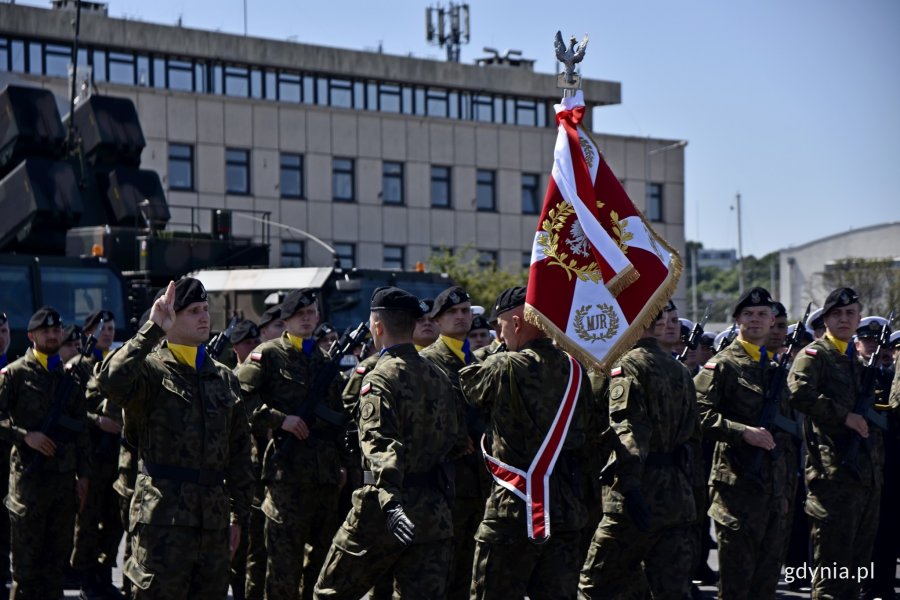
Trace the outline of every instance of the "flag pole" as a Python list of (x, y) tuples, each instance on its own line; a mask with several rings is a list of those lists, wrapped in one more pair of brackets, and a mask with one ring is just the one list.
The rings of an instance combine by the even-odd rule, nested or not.
[(589, 38), (586, 33), (580, 44), (574, 35), (570, 37), (568, 47), (563, 40), (561, 31), (557, 31), (554, 43), (555, 51), (557, 60), (563, 64), (565, 68), (558, 76), (557, 87), (563, 90), (563, 97), (573, 97), (581, 85), (581, 75), (575, 72), (575, 65), (583, 60)]

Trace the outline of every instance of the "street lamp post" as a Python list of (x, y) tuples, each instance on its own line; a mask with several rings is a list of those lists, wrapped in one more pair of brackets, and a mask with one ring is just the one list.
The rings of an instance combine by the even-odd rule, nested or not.
[(732, 208), (736, 210), (737, 224), (737, 258), (738, 280), (739, 288), (738, 292), (739, 296), (743, 294), (744, 288), (744, 277), (742, 261), (743, 260), (742, 249), (742, 231), (741, 208), (741, 196), (739, 192), (736, 195), (736, 199), (735, 204)]

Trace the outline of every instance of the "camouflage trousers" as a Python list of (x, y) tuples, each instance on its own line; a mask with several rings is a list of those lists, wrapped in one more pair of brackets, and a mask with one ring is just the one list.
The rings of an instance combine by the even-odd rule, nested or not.
[(266, 588), (265, 600), (298, 600), (302, 597), (301, 580), (304, 569), (305, 548), (307, 544), (323, 549), (317, 564), (308, 566), (307, 570), (318, 572), (338, 524), (337, 506), (339, 490), (335, 485), (321, 485), (314, 487), (275, 483), (268, 486), (264, 510), (267, 517), (265, 525), (265, 543), (267, 555)]
[(63, 573), (72, 549), (72, 535), (77, 504), (74, 473), (37, 472), (32, 474), (12, 473), (9, 482), (9, 493), (5, 501), (10, 520), (13, 583), (10, 597), (19, 600), (43, 600), (59, 598), (63, 596)]
[(470, 599), (475, 600), (484, 600), (528, 597), (532, 600), (558, 600), (575, 599), (578, 586), (581, 530), (561, 532), (553, 532), (548, 541), (542, 544), (536, 544), (526, 539), (524, 533), (516, 539), (512, 538), (500, 542), (477, 540), (476, 545)]
[(486, 499), (478, 497), (457, 497), (451, 510), (453, 521), (454, 535), (453, 552), (447, 596), (448, 600), (463, 600), (468, 599), (471, 583), (473, 560), (475, 549), (475, 533), (484, 516), (484, 512)]
[(124, 565), (123, 572), (133, 583), (133, 600), (221, 600), (227, 596), (229, 573), (229, 528), (208, 530), (195, 527), (137, 524), (132, 531), (132, 555)]
[(608, 599), (613, 600), (645, 600), (651, 593), (654, 600), (683, 600), (689, 593), (693, 557), (692, 548), (693, 522), (643, 532), (636, 528), (629, 517), (608, 512), (603, 518), (592, 539), (587, 558), (581, 570), (578, 588), (578, 598), (582, 600)]
[(343, 527), (337, 533), (327, 555), (315, 589), (314, 598), (318, 600), (359, 600), (386, 572), (393, 571), (395, 591), (401, 598), (420, 599), (438, 599), (445, 598), (452, 548), (452, 539), (419, 543), (406, 548), (399, 544), (385, 525), (378, 534), (368, 530), (367, 535), (355, 537)]
[(98, 563), (108, 567), (115, 566), (119, 546), (124, 531), (119, 510), (119, 494), (111, 487), (118, 475), (116, 462), (95, 462), (84, 508), (76, 517), (74, 550), (72, 556), (72, 567), (77, 570), (84, 570), (96, 567)]
[[(814, 566), (818, 568), (812, 582), (812, 599), (824, 600), (858, 598), (861, 583), (855, 579), (859, 569), (869, 566), (878, 523), (881, 492), (880, 487), (867, 487), (852, 482), (816, 479), (809, 482), (805, 510), (810, 519)], [(850, 577), (842, 577), (834, 571), (845, 567), (849, 572)]]
[[(0, 584), (5, 583), (10, 576), (10, 519), (7, 511), (0, 509), (3, 514), (0, 517)], [(9, 482), (10, 462), (8, 459), (12, 447), (7, 442), (0, 442), (0, 498), (5, 498), (9, 490)]]
[(719, 563), (719, 597), (738, 600), (749, 598), (774, 598), (780, 574), (783, 552), (789, 530), (787, 526), (788, 515), (787, 506), (774, 506), (771, 496), (751, 488), (722, 485), (712, 487), (712, 500), (709, 514), (716, 523)]
[(266, 516), (258, 507), (251, 507), (248, 526), (245, 537), (247, 545), (246, 552), (244, 591), (246, 600), (263, 600), (265, 591), (265, 583), (267, 563), (267, 558), (265, 544), (265, 530)]

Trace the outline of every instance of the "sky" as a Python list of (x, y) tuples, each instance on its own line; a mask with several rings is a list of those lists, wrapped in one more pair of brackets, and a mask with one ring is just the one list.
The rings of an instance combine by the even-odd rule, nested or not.
[[(622, 104), (595, 110), (593, 128), (598, 132), (685, 140), (685, 223), (687, 240), (699, 240), (708, 248), (736, 248), (738, 225), (733, 205), (736, 193), (741, 193), (743, 255), (759, 255), (867, 225), (900, 220), (900, 2), (893, 0), (598, 0), (558, 3), (523, 0), (470, 0), (471, 42), (460, 51), (464, 64), (484, 55), (483, 47), (522, 49), (524, 57), (537, 60), (535, 71), (549, 73), (556, 69), (552, 42), (556, 31), (591, 38), (581, 72), (588, 78), (622, 82)], [(425, 41), (425, 2), (381, 0), (325, 2), (302, 0), (246, 0), (248, 35), (363, 50), (381, 47), (385, 53), (444, 60), (445, 51)], [(170, 24), (240, 34), (244, 33), (244, 0), (109, 0), (109, 15)], [(19, 2), (47, 7), (46, 0)]]

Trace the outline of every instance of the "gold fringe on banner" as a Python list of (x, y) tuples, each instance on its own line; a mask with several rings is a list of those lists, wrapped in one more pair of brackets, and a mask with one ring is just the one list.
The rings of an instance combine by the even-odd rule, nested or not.
[(628, 264), (630, 265), (618, 273), (609, 281), (605, 283), (607, 290), (616, 298), (625, 288), (639, 280), (640, 274), (635, 268), (633, 264)]

